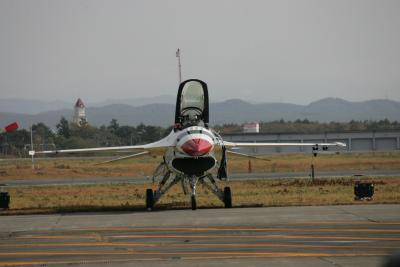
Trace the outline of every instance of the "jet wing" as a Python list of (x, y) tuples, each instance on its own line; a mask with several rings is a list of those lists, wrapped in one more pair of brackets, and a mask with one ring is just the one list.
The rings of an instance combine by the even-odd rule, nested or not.
[(95, 164), (96, 165), (100, 165), (110, 163), (127, 159), (129, 159), (146, 155), (150, 154), (149, 153), (148, 151), (144, 151), (142, 152), (138, 152), (140, 153), (133, 154), (126, 156), (120, 157), (105, 161)]
[(39, 154), (48, 154), (69, 153), (92, 152), (107, 151), (140, 150), (147, 151), (151, 154), (162, 154), (166, 151), (168, 147), (174, 146), (173, 139), (174, 138), (170, 138), (171, 134), (170, 135), (158, 141), (151, 143), (143, 145), (127, 146), (101, 147), (94, 148), (72, 149), (51, 150), (43, 151), (32, 151), (34, 150), (29, 151), (29, 155), (34, 156), (32, 155)]
[(275, 143), (271, 143), (259, 142), (261, 143), (253, 142), (246, 142), (248, 143), (240, 142), (228, 142), (224, 141), (223, 144), (228, 148), (233, 148), (238, 147), (236, 148), (243, 147), (290, 147), (294, 146), (299, 147), (311, 147), (315, 148), (322, 147), (320, 148), (332, 146), (337, 147), (342, 147), (343, 149), (347, 145), (341, 142), (325, 143)]
[(235, 155), (241, 157), (251, 158), (260, 160), (269, 161), (271, 160), (269, 159), (263, 158), (252, 155), (236, 152), (234, 151), (227, 150), (225, 151), (229, 154)]

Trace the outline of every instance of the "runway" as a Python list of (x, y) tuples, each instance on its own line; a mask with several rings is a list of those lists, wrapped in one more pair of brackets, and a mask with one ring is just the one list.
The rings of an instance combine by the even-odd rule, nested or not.
[(386, 257), (400, 251), (400, 205), (355, 205), (349, 206), (256, 208), (183, 210), (150, 212), (122, 213), (97, 213), (24, 216), (0, 216), (0, 266), (67, 265), (104, 266), (267, 266), (381, 266)]
[[(114, 184), (122, 184), (126, 183), (133, 184), (138, 184), (149, 183), (152, 181), (150, 176), (133, 176), (131, 177), (102, 177), (80, 178), (44, 178), (46, 179), (30, 178), (20, 179), (0, 180), (0, 186), (15, 187), (30, 186), (51, 186), (74, 185)], [(234, 173), (229, 176), (230, 181), (256, 180), (259, 179), (285, 179), (289, 178), (293, 179), (298, 178), (309, 178), (310, 174), (306, 172), (279, 172), (273, 173), (270, 172), (266, 173)], [(383, 177), (400, 176), (400, 170), (369, 170), (365, 171), (326, 171), (316, 172), (316, 178), (335, 178), (352, 177), (355, 175), (362, 175), (366, 177)]]

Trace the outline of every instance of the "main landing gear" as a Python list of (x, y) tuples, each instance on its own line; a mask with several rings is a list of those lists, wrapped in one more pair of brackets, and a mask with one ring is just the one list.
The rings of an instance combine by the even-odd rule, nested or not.
[(146, 190), (146, 210), (152, 210), (154, 206), (167, 191), (174, 185), (180, 182), (184, 193), (186, 195), (190, 194), (191, 210), (197, 210), (196, 191), (196, 187), (199, 182), (206, 188), (219, 198), (224, 204), (225, 208), (232, 208), (232, 195), (230, 187), (226, 187), (222, 190), (218, 187), (215, 180), (211, 174), (204, 175), (199, 177), (195, 176), (178, 175), (168, 171), (165, 167), (164, 172), (158, 174), (156, 178), (158, 177), (162, 179), (159, 183), (158, 189), (154, 191), (150, 188)]
[(230, 187), (225, 187), (224, 190), (224, 198), (223, 203), (224, 201), (225, 208), (232, 208), (232, 198), (231, 191)]
[(151, 189), (147, 189), (146, 192), (146, 208), (147, 210), (151, 210), (153, 208), (154, 204), (154, 199), (153, 190)]
[[(230, 187), (225, 187), (223, 193), (219, 192), (217, 196), (221, 199), (221, 195), (223, 196), (222, 199), (225, 208), (232, 208), (232, 198), (231, 191)], [(155, 202), (154, 193), (152, 189), (147, 189), (146, 192), (146, 209), (151, 211), (154, 207)], [(191, 197), (191, 209), (196, 211), (197, 207), (196, 195), (192, 194)]]
[[(232, 208), (232, 198), (231, 191), (230, 187), (226, 187), (224, 188), (223, 197), (223, 201), (225, 208)], [(151, 189), (147, 189), (146, 192), (146, 209), (148, 210), (152, 210), (154, 206), (154, 197), (153, 190)], [(196, 195), (191, 195), (191, 209), (196, 211), (197, 207)]]

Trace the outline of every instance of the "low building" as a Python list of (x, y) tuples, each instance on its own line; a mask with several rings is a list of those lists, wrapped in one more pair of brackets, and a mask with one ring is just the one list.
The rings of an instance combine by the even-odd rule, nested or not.
[(259, 133), (260, 131), (260, 127), (258, 122), (254, 122), (250, 123), (247, 123), (243, 124), (243, 133)]
[[(238, 142), (270, 142), (274, 143), (278, 142), (288, 143), (292, 142), (299, 143), (314, 143), (337, 142), (341, 142), (347, 145), (344, 150), (338, 148), (339, 151), (358, 152), (387, 151), (400, 151), (400, 130), (385, 130), (380, 131), (365, 131), (343, 132), (306, 133), (249, 133), (223, 134), (222, 136), (225, 141)], [(311, 151), (311, 147), (297, 147), (268, 147), (246, 148), (237, 149), (243, 153), (257, 153), (261, 154), (266, 153), (278, 153), (301, 152)], [(338, 149), (333, 148), (330, 150), (334, 151)]]

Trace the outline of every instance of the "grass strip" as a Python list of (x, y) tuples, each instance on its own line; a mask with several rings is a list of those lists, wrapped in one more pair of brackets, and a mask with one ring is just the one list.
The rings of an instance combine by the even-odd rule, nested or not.
[[(275, 180), (265, 179), (228, 182), (232, 190), (234, 207), (283, 206), (357, 204), (400, 203), (400, 177), (391, 177), (379, 178), (369, 177), (362, 180), (371, 181), (375, 184), (375, 194), (372, 200), (367, 202), (354, 200), (354, 178), (317, 179), (313, 182), (309, 179), (279, 179)], [(19, 187), (12, 187), (7, 190), (11, 196), (10, 210), (0, 211), (0, 215), (25, 214), (52, 213), (91, 211), (140, 211), (145, 210), (145, 190), (150, 187), (156, 190), (156, 185), (146, 184), (98, 184), (94, 185), (73, 185), (51, 186)], [(181, 187), (175, 185), (161, 200), (156, 206), (156, 209), (183, 209), (190, 208), (189, 196), (183, 194)], [(216, 196), (199, 185), (197, 193), (197, 202), (198, 208), (223, 208), (223, 204)], [(226, 183), (220, 182), (222, 188)]]

